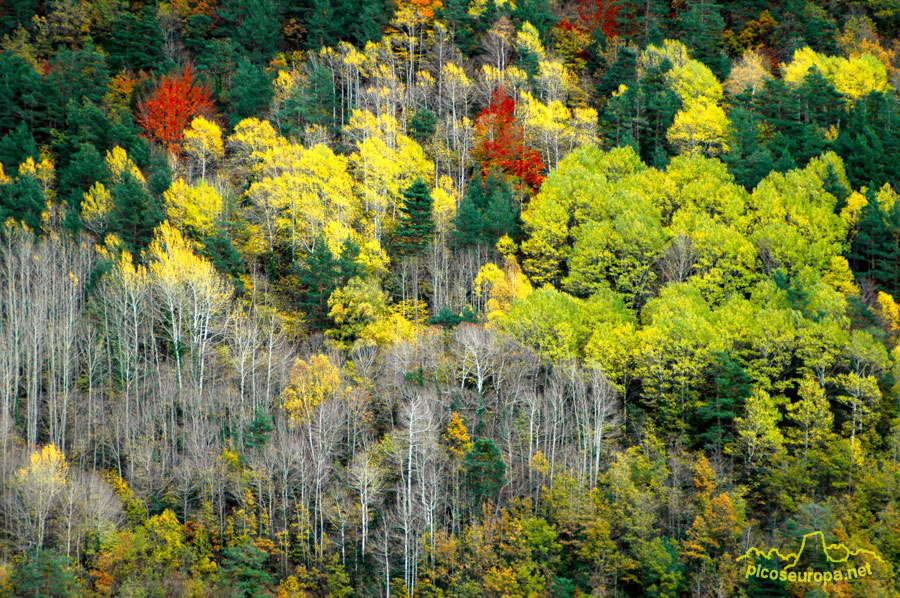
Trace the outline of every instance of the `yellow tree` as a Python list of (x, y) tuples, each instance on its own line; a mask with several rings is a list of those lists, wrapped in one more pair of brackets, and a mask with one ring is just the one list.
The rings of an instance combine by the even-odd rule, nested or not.
[(61, 495), (67, 484), (68, 468), (64, 454), (52, 444), (47, 445), (31, 454), (27, 463), (15, 473), (12, 490), (15, 492), (16, 522), (22, 528), (19, 539), (26, 548), (40, 548), (44, 546), (47, 533), (47, 522)]
[(150, 270), (167, 316), (170, 340), (173, 344), (176, 362), (179, 388), (183, 386), (182, 365), (182, 354), (189, 352), (193, 363), (192, 374), (201, 395), (204, 388), (207, 358), (212, 343), (220, 331), (217, 326), (222, 324), (221, 315), (225, 312), (232, 295), (228, 284), (209, 261), (195, 254), (190, 244), (175, 227), (166, 221), (157, 229), (155, 238), (150, 247)]
[(183, 138), (184, 151), (195, 160), (200, 168), (201, 177), (205, 182), (207, 166), (223, 157), (224, 151), (221, 129), (217, 124), (206, 119), (202, 115), (193, 119), (189, 128), (184, 131)]
[(340, 370), (333, 364), (328, 356), (323, 354), (317, 354), (310, 357), (308, 361), (297, 359), (291, 371), (289, 383), (282, 392), (282, 405), (291, 420), (297, 423), (303, 423), (311, 421), (313, 413), (317, 406), (326, 401), (338, 398), (342, 395), (343, 389), (341, 382)]
[(164, 198), (169, 221), (183, 230), (186, 227), (204, 234), (210, 233), (223, 212), (223, 200), (217, 191), (205, 182), (201, 182), (194, 186), (189, 185), (179, 177), (164, 194)]
[(676, 114), (673, 124), (667, 132), (667, 140), (684, 152), (690, 153), (698, 150), (708, 156), (718, 155), (729, 150), (730, 122), (723, 109), (706, 98), (700, 98), (693, 102), (685, 109)]
[(347, 128), (351, 137), (355, 138), (357, 151), (352, 154), (350, 158), (367, 216), (371, 217), (370, 227), (375, 238), (380, 242), (383, 231), (396, 219), (403, 191), (418, 179), (434, 181), (434, 166), (418, 143), (400, 132), (399, 125), (392, 115), (383, 115), (378, 117), (367, 111), (355, 111)]

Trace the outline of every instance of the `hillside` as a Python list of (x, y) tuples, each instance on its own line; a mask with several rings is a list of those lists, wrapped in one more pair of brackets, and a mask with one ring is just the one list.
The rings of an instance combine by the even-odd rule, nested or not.
[[(771, 596), (898, 597), (900, 526), (900, 4), (891, 1), (543, 0), (0, 0), (0, 598), (365, 598), (759, 598)], [(739, 556), (764, 548), (788, 555), (814, 534), (819, 547), (845, 546), (880, 562), (874, 573), (827, 585), (751, 578)]]

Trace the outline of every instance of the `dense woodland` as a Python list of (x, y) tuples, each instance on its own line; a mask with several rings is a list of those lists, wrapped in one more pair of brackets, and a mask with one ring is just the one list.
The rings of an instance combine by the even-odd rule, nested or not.
[[(0, 0), (0, 597), (558, 598), (897, 597), (900, 536), (900, 3), (895, 0), (669, 0)], [(813, 531), (884, 557), (877, 575), (827, 586), (746, 578), (737, 557), (754, 545), (794, 549)]]

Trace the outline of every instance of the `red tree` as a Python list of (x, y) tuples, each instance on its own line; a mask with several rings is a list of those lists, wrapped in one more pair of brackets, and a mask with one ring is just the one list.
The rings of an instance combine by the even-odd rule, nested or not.
[(518, 179), (533, 192), (537, 191), (544, 179), (542, 172), (545, 167), (538, 152), (525, 144), (523, 127), (515, 120), (516, 101), (506, 93), (504, 88), (500, 87), (493, 92), (490, 105), (481, 111), (475, 122), (476, 138), (473, 154), (481, 167), (482, 175), (486, 176), (492, 169), (499, 170)]
[(593, 32), (599, 27), (606, 37), (615, 37), (618, 35), (617, 26), (617, 15), (621, 8), (617, 0), (578, 0), (577, 7), (578, 14), (581, 21), (589, 32)]
[(170, 73), (165, 75), (156, 84), (152, 92), (138, 103), (138, 120), (148, 137), (165, 145), (167, 149), (177, 149), (184, 129), (188, 126), (193, 118), (199, 115), (210, 115), (213, 110), (210, 90), (204, 86), (194, 82), (192, 68), (189, 64), (179, 73)]

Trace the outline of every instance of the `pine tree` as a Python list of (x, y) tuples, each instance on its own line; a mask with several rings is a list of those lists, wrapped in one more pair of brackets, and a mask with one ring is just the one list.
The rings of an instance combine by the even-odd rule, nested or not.
[(39, 184), (32, 176), (20, 176), (4, 184), (0, 184), (0, 222), (4, 222), (10, 218), (18, 222), (22, 222), (37, 234), (41, 232), (41, 214), (44, 208), (45, 199)]
[(406, 256), (415, 256), (421, 253), (431, 240), (434, 230), (432, 207), (433, 202), (427, 186), (420, 178), (403, 192), (403, 199), (400, 209), (401, 215), (400, 222), (393, 236), (393, 246), (398, 254)]
[(108, 230), (118, 235), (130, 248), (135, 254), (149, 246), (153, 236), (153, 231), (163, 220), (164, 214), (161, 204), (157, 199), (153, 198), (143, 184), (130, 173), (124, 172), (120, 181), (111, 190), (113, 208), (108, 225)]
[(297, 280), (302, 291), (298, 296), (298, 307), (306, 316), (306, 321), (313, 329), (320, 330), (324, 329), (328, 322), (328, 299), (337, 286), (337, 262), (324, 239), (320, 237), (316, 242), (314, 249), (297, 267)]
[(493, 246), (500, 237), (507, 235), (513, 238), (517, 237), (520, 230), (518, 209), (509, 186), (498, 172), (492, 171), (484, 178), (477, 177), (471, 181), (461, 202), (454, 220), (455, 227), (454, 234), (456, 243), (462, 247), (473, 247), (479, 245)]
[(232, 110), (231, 119), (233, 125), (246, 118), (251, 117), (263, 111), (269, 104), (274, 93), (271, 79), (264, 68), (244, 59), (238, 65), (231, 80), (231, 88), (228, 94), (228, 99)]
[(109, 55), (108, 61), (114, 73), (123, 69), (152, 71), (159, 70), (164, 66), (163, 53), (164, 38), (159, 26), (154, 9), (147, 5), (140, 17), (128, 11), (122, 11), (118, 19), (114, 22), (109, 41), (104, 45)]

